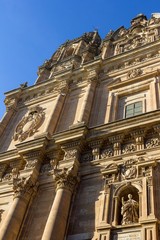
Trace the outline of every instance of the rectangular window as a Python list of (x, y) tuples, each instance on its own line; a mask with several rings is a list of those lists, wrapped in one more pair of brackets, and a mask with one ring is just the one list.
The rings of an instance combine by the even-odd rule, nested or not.
[(138, 101), (140, 102), (137, 102), (127, 105), (125, 109), (125, 118), (127, 118), (138, 115), (142, 113), (143, 113), (142, 106), (142, 101)]

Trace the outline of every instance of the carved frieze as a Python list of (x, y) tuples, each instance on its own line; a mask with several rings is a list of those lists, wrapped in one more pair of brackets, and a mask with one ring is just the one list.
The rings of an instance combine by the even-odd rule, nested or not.
[(101, 154), (101, 158), (107, 158), (113, 156), (113, 149), (112, 148), (109, 148), (102, 150)]
[(25, 140), (27, 138), (35, 134), (35, 133), (42, 124), (44, 120), (44, 116), (45, 114), (42, 108), (38, 106), (37, 106), (30, 109), (26, 116), (24, 116), (17, 126), (15, 130), (14, 136), (13, 137), (15, 141), (17, 140), (21, 141), (20, 142)]
[(159, 138), (150, 138), (152, 139), (148, 139), (145, 144), (145, 147), (148, 149), (159, 146), (160, 145), (160, 141)]
[(127, 77), (129, 79), (140, 76), (143, 72), (141, 69), (137, 68), (135, 69), (133, 69), (128, 72)]
[(122, 153), (127, 154), (125, 153), (130, 153), (136, 151), (136, 145), (132, 143), (128, 144), (126, 144), (122, 146)]

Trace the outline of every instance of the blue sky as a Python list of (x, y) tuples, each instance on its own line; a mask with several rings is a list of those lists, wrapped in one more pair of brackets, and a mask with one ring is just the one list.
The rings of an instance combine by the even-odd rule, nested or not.
[(122, 25), (129, 28), (130, 20), (140, 13), (144, 13), (150, 19), (151, 13), (160, 12), (160, 0), (110, 0), (80, 0), (82, 1), (64, 0), (0, 0), (0, 82), (0, 117), (1, 119), (5, 111), (5, 107), (3, 102), (4, 98), (4, 92), (20, 87), (19, 85), (27, 81), (29, 86), (34, 84), (37, 77), (36, 73), (38, 68), (46, 59), (50, 58), (53, 53), (59, 46), (67, 40), (81, 36), (84, 32), (93, 31), (96, 27), (103, 38), (109, 31), (111, 29), (115, 30)]

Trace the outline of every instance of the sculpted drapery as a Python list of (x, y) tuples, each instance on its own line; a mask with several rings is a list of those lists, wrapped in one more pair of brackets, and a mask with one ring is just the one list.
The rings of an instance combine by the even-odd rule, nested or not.
[(132, 199), (132, 195), (130, 194), (128, 194), (128, 200), (126, 201), (125, 202), (123, 196), (122, 198), (122, 202), (121, 213), (123, 217), (122, 221), (122, 225), (130, 224), (135, 223), (139, 222), (138, 221), (138, 202), (136, 202), (136, 201)]

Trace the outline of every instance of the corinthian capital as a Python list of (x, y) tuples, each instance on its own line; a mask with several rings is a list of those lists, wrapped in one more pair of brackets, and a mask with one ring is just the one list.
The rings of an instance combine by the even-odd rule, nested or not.
[(30, 196), (33, 192), (37, 190), (37, 182), (35, 185), (32, 180), (30, 175), (29, 177), (25, 178), (26, 177), (21, 177), (13, 178), (13, 184), (14, 198), (19, 197), (27, 197), (27, 195)]
[(57, 189), (57, 190), (61, 188), (62, 189), (66, 189), (72, 192), (77, 184), (78, 182), (78, 178), (77, 176), (78, 166), (75, 164), (73, 165), (72, 166), (68, 168), (64, 168), (60, 170), (60, 169), (55, 171), (55, 178)]

